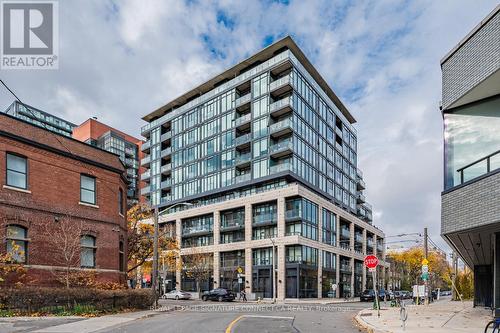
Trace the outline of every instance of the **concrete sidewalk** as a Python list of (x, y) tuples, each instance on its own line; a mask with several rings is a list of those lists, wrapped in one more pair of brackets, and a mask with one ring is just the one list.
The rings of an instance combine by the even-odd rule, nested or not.
[(483, 332), (486, 325), (491, 319), (491, 311), (483, 308), (473, 308), (471, 301), (463, 302), (444, 300), (426, 306), (422, 305), (406, 305), (408, 316), (406, 323), (406, 329), (403, 331), (399, 308), (382, 308), (380, 312), (380, 319), (377, 315), (377, 310), (361, 310), (355, 318), (358, 323), (372, 333), (398, 333), (402, 332), (409, 333), (435, 333), (462, 332), (466, 333), (479, 332)]
[(161, 313), (157, 311), (137, 311), (139, 312), (119, 313), (121, 314), (109, 315), (82, 320), (44, 328), (34, 331), (38, 333), (79, 333), (90, 333), (120, 325), (126, 324), (132, 321), (152, 316)]

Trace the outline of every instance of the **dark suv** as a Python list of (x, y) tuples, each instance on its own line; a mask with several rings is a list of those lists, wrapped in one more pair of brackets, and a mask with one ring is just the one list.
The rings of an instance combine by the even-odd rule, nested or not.
[(236, 297), (235, 293), (226, 289), (222, 288), (219, 288), (204, 292), (202, 296), (202, 300), (205, 301), (212, 300), (216, 300), (220, 302), (225, 301), (233, 301)]
[(373, 289), (367, 289), (362, 293), (360, 297), (360, 301), (373, 301), (375, 297), (375, 293)]

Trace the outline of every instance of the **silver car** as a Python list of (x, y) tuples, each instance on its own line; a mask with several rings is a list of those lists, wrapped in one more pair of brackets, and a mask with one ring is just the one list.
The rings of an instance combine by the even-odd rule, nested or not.
[(162, 296), (163, 299), (173, 299), (177, 300), (182, 299), (187, 300), (191, 298), (191, 294), (187, 292), (180, 290), (182, 291), (175, 290), (173, 290), (167, 293)]

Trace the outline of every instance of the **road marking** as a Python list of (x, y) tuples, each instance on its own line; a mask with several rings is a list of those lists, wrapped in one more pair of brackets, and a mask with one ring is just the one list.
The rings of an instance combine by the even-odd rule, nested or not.
[(233, 326), (239, 321), (244, 318), (260, 318), (279, 319), (284, 319), (293, 320), (294, 318), (295, 317), (276, 316), (272, 316), (252, 315), (241, 315), (233, 320), (227, 327), (225, 331), (225, 333), (231, 333)]
[(238, 321), (244, 317), (243, 315), (242, 315), (238, 317), (231, 322), (228, 326), (225, 331), (225, 333), (231, 333), (232, 328)]

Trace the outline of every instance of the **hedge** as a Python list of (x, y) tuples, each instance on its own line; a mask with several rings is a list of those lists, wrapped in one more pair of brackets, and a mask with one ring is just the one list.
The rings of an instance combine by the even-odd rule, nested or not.
[(154, 298), (150, 290), (146, 289), (110, 290), (103, 290), (83, 288), (72, 288), (68, 289), (62, 288), (29, 287), (7, 289), (0, 289), (0, 309), (6, 311), (11, 311), (21, 313), (39, 313), (67, 311), (71, 312), (77, 309), (90, 309), (93, 311), (112, 311), (128, 309), (147, 309), (153, 304)]

